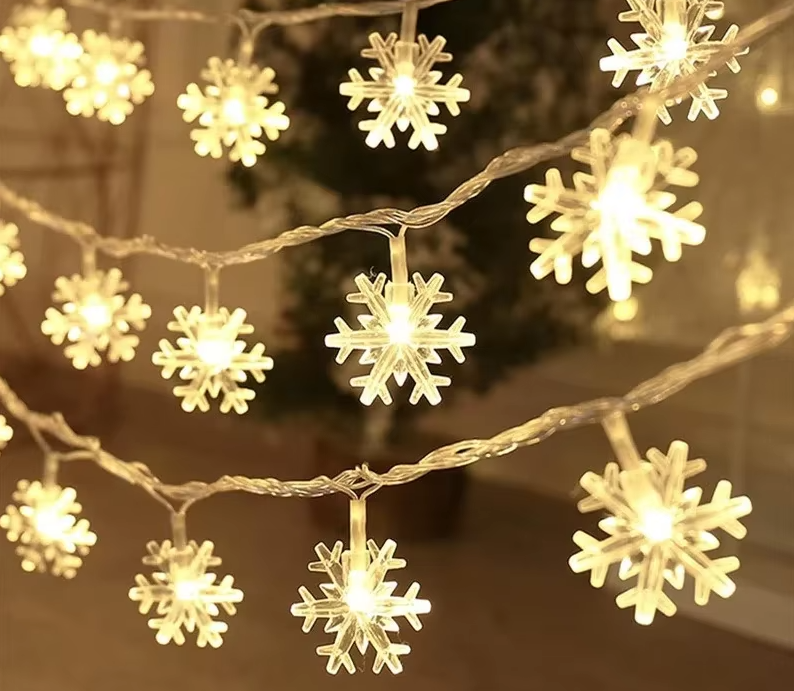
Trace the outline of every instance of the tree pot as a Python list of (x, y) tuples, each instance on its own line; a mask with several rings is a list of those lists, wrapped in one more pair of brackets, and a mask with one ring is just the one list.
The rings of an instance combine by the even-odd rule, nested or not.
[[(383, 487), (369, 498), (367, 504), (369, 534), (378, 539), (392, 538), (398, 541), (424, 541), (448, 539), (456, 535), (459, 530), (469, 479), (465, 467), (449, 470), (435, 471), (404, 485)], [(399, 464), (414, 463), (431, 451), (450, 443), (448, 439), (442, 439), (417, 433), (409, 443), (404, 443), (365, 459), (352, 445), (337, 437), (323, 436), (315, 443), (313, 464), (317, 474), (332, 477), (344, 470), (366, 463), (372, 471), (382, 473)], [(327, 532), (346, 539), (349, 528), (349, 506), (340, 494), (313, 499), (307, 502), (313, 522)]]

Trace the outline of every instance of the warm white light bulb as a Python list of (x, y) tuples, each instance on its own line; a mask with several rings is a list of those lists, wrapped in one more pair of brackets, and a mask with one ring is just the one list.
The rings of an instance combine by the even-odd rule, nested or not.
[(233, 341), (218, 335), (209, 335), (199, 339), (196, 344), (196, 352), (198, 356), (203, 362), (211, 367), (220, 370), (228, 369), (234, 356)]
[(766, 87), (759, 93), (758, 98), (759, 104), (764, 108), (770, 109), (777, 105), (779, 100), (779, 93), (774, 87)]
[(673, 536), (674, 518), (670, 511), (662, 509), (650, 509), (642, 513), (640, 517), (639, 530), (652, 542), (657, 543), (669, 540)]
[(54, 36), (41, 33), (37, 33), (31, 37), (28, 45), (31, 53), (37, 57), (44, 58), (51, 56), (54, 52), (56, 47), (56, 40)]
[(181, 601), (193, 601), (197, 599), (201, 593), (202, 587), (202, 582), (192, 579), (188, 579), (186, 580), (177, 580), (174, 586), (174, 590), (176, 598)]
[(228, 125), (234, 127), (240, 127), (246, 124), (247, 120), (245, 104), (241, 99), (233, 97), (225, 100), (222, 106), (222, 115)]
[(63, 536), (63, 515), (58, 513), (51, 508), (44, 508), (37, 511), (35, 517), (35, 528), (39, 535), (47, 541), (55, 541), (59, 539)]
[(102, 300), (100, 296), (91, 296), (79, 308), (79, 312), (85, 321), (87, 326), (90, 331), (100, 331), (106, 329), (112, 325), (113, 321), (113, 314), (106, 301)]
[(110, 60), (99, 61), (95, 67), (95, 75), (96, 79), (100, 84), (109, 85), (116, 81), (119, 75), (119, 66)]
[(349, 608), (358, 614), (368, 616), (372, 614), (376, 603), (376, 599), (372, 590), (365, 585), (365, 581), (367, 575), (365, 571), (354, 570), (349, 573), (349, 584), (345, 592), (344, 599)]
[(388, 307), (388, 312), (391, 320), (384, 326), (389, 336), (391, 343), (397, 345), (410, 345), (412, 340), (413, 328), (410, 322), (410, 307), (406, 304), (393, 304)]
[(664, 27), (663, 36), (660, 45), (660, 53), (662, 66), (668, 62), (680, 61), (686, 58), (690, 48), (690, 44), (686, 37), (686, 27), (680, 24), (672, 24)]
[(393, 83), (395, 89), (395, 93), (399, 96), (404, 97), (409, 97), (414, 95), (416, 83), (413, 77), (409, 75), (401, 74), (394, 78)]

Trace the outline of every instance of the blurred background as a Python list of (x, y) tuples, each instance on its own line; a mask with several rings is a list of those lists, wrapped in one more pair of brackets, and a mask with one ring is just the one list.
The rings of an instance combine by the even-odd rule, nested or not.
[[(676, 600), (681, 613), (643, 630), (613, 604), (614, 592), (593, 590), (567, 567), (573, 531), (595, 523), (575, 510), (578, 478), (587, 470), (600, 471), (612, 454), (600, 428), (577, 430), (459, 472), (440, 472), (405, 487), (383, 490), (370, 501), (370, 534), (378, 540), (394, 537), (409, 565), (399, 581), (418, 580), (434, 608), (423, 631), (404, 633), (413, 650), (401, 677), (328, 676), (313, 650), (326, 636), (303, 633), (288, 609), (300, 584), (317, 585), (306, 569), (315, 542), (344, 538), (347, 507), (343, 498), (295, 501), (237, 495), (218, 496), (190, 510), (189, 536), (212, 541), (246, 595), (220, 651), (159, 647), (126, 594), (149, 541), (170, 538), (167, 514), (143, 493), (88, 465), (62, 468), (62, 483), (74, 486), (100, 541), (73, 582), (22, 573), (10, 543), (0, 550), (0, 691), (194, 689), (333, 686), (519, 690), (773, 688), (794, 674), (794, 347), (789, 345), (693, 386), (630, 420), (640, 450), (682, 439), (710, 463), (702, 482), (708, 493), (722, 476), (754, 500), (747, 539), (727, 546), (743, 560), (735, 597), (696, 608), (687, 589)], [(164, 481), (210, 480), (227, 473), (302, 479), (368, 462), (379, 471), (460, 439), (491, 436), (556, 406), (623, 392), (669, 365), (693, 356), (728, 325), (762, 319), (794, 298), (794, 167), (794, 24), (743, 57), (740, 75), (720, 74), (714, 84), (730, 90), (717, 121), (687, 122), (685, 104), (657, 134), (698, 150), (701, 184), (690, 193), (705, 206), (706, 242), (675, 264), (654, 263), (655, 279), (617, 307), (585, 293), (583, 271), (569, 287), (531, 278), (528, 240), (549, 229), (527, 224), (523, 187), (542, 180), (545, 167), (500, 181), (435, 227), (409, 232), (409, 270), (443, 273), (455, 297), (445, 314), (464, 315), (477, 340), (464, 365), (447, 368), (454, 381), (437, 410), (425, 405), (362, 408), (323, 341), (337, 315), (352, 315), (344, 300), (357, 273), (388, 270), (387, 243), (374, 234), (346, 233), (221, 273), (221, 305), (244, 308), (276, 364), (247, 415), (184, 414), (151, 360), (175, 306), (201, 304), (204, 277), (198, 269), (149, 257), (100, 262), (100, 268), (118, 267), (153, 310), (135, 361), (78, 373), (39, 330), (57, 276), (79, 272), (79, 248), (0, 205), (0, 216), (18, 223), (29, 275), (0, 299), (0, 372), (34, 410), (61, 411), (79, 432), (99, 436), (108, 450), (127, 460), (142, 460)], [(235, 33), (219, 26), (176, 22), (126, 24), (122, 32), (143, 41), (157, 91), (120, 127), (69, 116), (57, 92), (16, 87), (5, 64), (0, 65), (0, 180), (60, 215), (86, 221), (108, 236), (152, 235), (170, 244), (219, 250), (235, 248), (298, 225), (386, 206), (408, 208), (437, 201), (507, 148), (555, 139), (586, 124), (619, 96), (597, 64), (611, 35), (626, 43), (635, 26), (616, 22), (624, 0), (460, 0), (420, 12), (419, 32), (445, 36), (454, 58), (444, 74), (461, 72), (472, 97), (433, 153), (368, 148), (338, 88), (350, 67), (369, 67), (359, 55), (371, 31), (398, 31), (398, 18), (331, 20), (262, 33), (255, 60), (274, 68), (292, 125), (252, 170), (197, 157), (175, 101), (213, 55), (235, 57)], [(21, 428), (0, 462), (0, 494), (9, 497), (17, 480), (41, 475), (41, 456)], [(716, 32), (747, 23), (777, 3), (766, 0), (729, 0)], [(75, 9), (69, 12), (74, 31), (107, 29), (103, 17)], [(218, 12), (238, 9), (232, 0), (187, 0), (177, 5)], [(251, 8), (310, 7), (311, 0), (266, 0)], [(13, 3), (0, 0), (0, 26), (5, 24)], [(556, 160), (567, 181), (576, 164)]]

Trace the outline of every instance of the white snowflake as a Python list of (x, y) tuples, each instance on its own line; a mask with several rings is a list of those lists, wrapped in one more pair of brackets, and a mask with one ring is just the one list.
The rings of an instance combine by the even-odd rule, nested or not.
[(676, 201), (676, 195), (668, 190), (669, 186), (693, 187), (699, 182), (698, 174), (688, 169), (697, 159), (697, 153), (691, 148), (675, 150), (668, 141), (657, 141), (652, 146), (626, 133), (613, 138), (607, 130), (597, 129), (592, 132), (588, 146), (573, 149), (572, 158), (591, 167), (591, 174), (576, 172), (573, 177), (574, 189), (565, 189), (559, 169), (549, 169), (546, 174), (546, 185), (529, 185), (524, 198), (535, 206), (526, 217), (530, 223), (538, 223), (553, 214), (560, 214), (551, 224), (551, 229), (562, 235), (555, 239), (534, 238), (530, 243), (530, 250), (541, 254), (530, 267), (534, 277), (541, 279), (553, 272), (558, 282), (565, 284), (571, 280), (573, 257), (581, 252), (584, 267), (592, 267), (600, 261), (604, 266), (587, 282), (587, 289), (594, 294), (608, 287), (610, 297), (617, 302), (630, 299), (633, 282), (646, 283), (651, 280), (653, 270), (634, 261), (633, 254), (647, 255), (652, 251), (651, 239), (660, 239), (665, 259), (676, 262), (681, 256), (682, 244), (697, 245), (703, 242), (706, 230), (703, 226), (694, 222), (702, 213), (702, 205), (692, 201), (676, 211), (670, 210)]
[(7, 223), (0, 219), (0, 295), (4, 294), (6, 287), (11, 287), (26, 276), (27, 270), (24, 261), (24, 255), (19, 251), (18, 228), (14, 223)]
[(350, 81), (340, 85), (340, 94), (350, 97), (349, 108), (354, 111), (364, 100), (369, 100), (368, 111), (377, 114), (376, 119), (362, 121), (358, 128), (368, 133), (365, 143), (374, 148), (382, 142), (389, 148), (396, 146), (392, 130), (395, 125), (403, 133), (411, 126), (413, 130), (408, 146), (415, 150), (421, 143), (428, 150), (438, 149), (437, 136), (447, 132), (446, 125), (429, 120), (440, 114), (439, 103), (443, 103), (454, 117), (460, 113), (459, 103), (469, 101), (470, 91), (460, 87), (462, 76), (456, 73), (446, 84), (439, 83), (443, 76), (441, 71), (432, 70), (433, 64), (452, 61), (452, 55), (442, 51), (447, 41), (442, 37), (437, 37), (430, 43), (424, 34), (419, 36), (416, 43), (399, 41), (397, 33), (392, 33), (384, 40), (380, 34), (374, 32), (369, 38), (371, 47), (362, 51), (362, 57), (377, 60), (379, 67), (369, 68), (370, 81), (366, 81), (356, 68), (349, 71)]
[(200, 77), (210, 83), (202, 90), (194, 82), (187, 86), (186, 93), (179, 96), (177, 106), (184, 111), (183, 118), (187, 123), (197, 120), (200, 127), (191, 131), (191, 138), (195, 143), (195, 151), (201, 156), (220, 158), (224, 147), (230, 148), (229, 158), (233, 161), (240, 161), (245, 167), (253, 166), (257, 158), (265, 153), (266, 145), (258, 139), (263, 133), (274, 142), (291, 123), (285, 113), (285, 104), (277, 101), (269, 105), (267, 96), (278, 93), (278, 87), (274, 82), (275, 72), (270, 68), (261, 69), (254, 64), (239, 64), (230, 59), (223, 61), (217, 57), (211, 57)]
[[(716, 26), (702, 24), (705, 18), (722, 9), (723, 3), (710, 0), (627, 0), (631, 10), (619, 14), (621, 22), (640, 22), (646, 33), (634, 33), (631, 37), (637, 48), (627, 51), (618, 40), (611, 38), (608, 43), (613, 55), (602, 59), (600, 63), (602, 71), (614, 71), (613, 87), (620, 87), (630, 71), (641, 70), (636, 82), (638, 86), (649, 85), (652, 92), (662, 91), (676, 79), (693, 74), (717, 52), (735, 40), (739, 26), (731, 25), (721, 40), (712, 40)], [(688, 116), (690, 120), (695, 120), (701, 112), (712, 120), (720, 114), (716, 102), (727, 97), (727, 90), (710, 88), (703, 81), (690, 91), (692, 102)], [(667, 105), (662, 105), (658, 111), (658, 116), (666, 125), (672, 121)], [(741, 70), (738, 60), (734, 57), (727, 61), (728, 68), (736, 74)], [(736, 55), (745, 55), (746, 49)]]
[(181, 306), (174, 310), (175, 321), (169, 322), (167, 329), (184, 334), (176, 340), (176, 348), (166, 338), (159, 342), (160, 351), (153, 355), (153, 364), (163, 368), (162, 377), (168, 379), (178, 370), (180, 378), (191, 383), (177, 386), (173, 390), (175, 395), (182, 398), (182, 407), (187, 413), (197, 408), (204, 413), (210, 409), (208, 397), (216, 398), (222, 393), (221, 412), (226, 413), (233, 409), (241, 415), (248, 410), (248, 402), (255, 397), (254, 390), (240, 386), (250, 374), (256, 382), (262, 383), (265, 379), (264, 372), (272, 369), (274, 360), (264, 355), (265, 346), (258, 342), (249, 352), (245, 352), (247, 345), (237, 337), (253, 333), (253, 327), (245, 323), (246, 311), (237, 308), (231, 313), (223, 307), (214, 314), (206, 314), (196, 305), (189, 311)]
[(431, 609), (429, 601), (417, 598), (420, 587), (415, 581), (402, 596), (395, 596), (396, 582), (385, 580), (388, 570), (403, 568), (407, 562), (394, 558), (397, 543), (388, 539), (380, 549), (373, 539), (366, 543), (370, 559), (366, 572), (351, 569), (351, 552), (343, 549), (343, 543), (338, 541), (330, 551), (322, 542), (314, 549), (320, 561), (309, 563), (309, 571), (327, 573), (332, 582), (319, 585), (324, 597), (316, 600), (304, 585), (298, 590), (303, 601), (292, 605), (291, 612), (294, 616), (304, 617), (303, 632), (309, 632), (318, 619), (327, 619), (324, 632), (336, 634), (334, 643), (316, 648), (319, 656), (328, 656), (327, 671), (335, 675), (343, 665), (350, 674), (356, 671), (350, 652), (354, 645), (363, 656), (371, 643), (376, 653), (372, 671), (379, 673), (385, 665), (394, 675), (403, 671), (400, 656), (410, 653), (409, 645), (391, 642), (388, 634), (398, 632), (400, 628), (395, 618), (404, 617), (416, 631), (422, 627), (419, 615), (428, 613)]
[(202, 648), (208, 645), (216, 649), (223, 644), (222, 635), (228, 631), (228, 623), (213, 620), (220, 614), (221, 607), (229, 616), (236, 614), (235, 604), (243, 600), (243, 591), (233, 588), (234, 578), (230, 575), (225, 576), (216, 584), (217, 575), (206, 570), (221, 565), (221, 559), (212, 554), (214, 547), (213, 542), (205, 541), (200, 546), (192, 540), (181, 550), (166, 540), (160, 545), (153, 541), (147, 544), (149, 555), (143, 558), (143, 564), (159, 570), (153, 572), (151, 582), (144, 576), (139, 574), (134, 578), (137, 586), (130, 589), (129, 596), (131, 600), (140, 602), (139, 611), (147, 615), (155, 604), (157, 617), (149, 620), (149, 627), (155, 630), (157, 642), (164, 645), (172, 641), (179, 646), (185, 643), (185, 631), (191, 633), (197, 630), (197, 645)]
[(684, 490), (684, 480), (704, 471), (707, 465), (702, 459), (688, 460), (688, 446), (681, 441), (672, 443), (667, 455), (656, 449), (650, 449), (647, 454), (648, 461), (635, 470), (621, 470), (617, 463), (608, 463), (603, 477), (589, 471), (581, 478), (581, 485), (590, 496), (579, 503), (579, 510), (585, 513), (604, 509), (611, 515), (599, 522), (599, 526), (609, 537), (599, 540), (580, 530), (574, 536), (574, 542), (583, 550), (571, 557), (570, 566), (576, 573), (591, 571), (591, 584), (596, 587), (604, 586), (609, 566), (620, 563), (620, 579), (637, 578), (636, 585), (618, 596), (616, 602), (620, 608), (634, 607), (636, 622), (647, 625), (653, 621), (656, 611), (672, 617), (677, 608), (664, 591), (665, 582), (681, 590), (687, 573), (695, 580), (695, 603), (705, 606), (712, 591), (725, 599), (734, 593), (736, 584), (726, 575), (739, 568), (739, 560), (734, 556), (712, 559), (705, 553), (717, 548), (720, 541), (710, 532), (719, 527), (738, 540), (746, 536), (746, 528), (737, 520), (752, 512), (751, 501), (745, 496), (731, 498), (731, 482), (718, 482), (710, 503), (700, 505), (703, 492), (699, 486)]
[(78, 62), (79, 70), (68, 89), (63, 92), (67, 111), (74, 116), (92, 117), (95, 113), (99, 119), (115, 125), (121, 124), (134, 111), (134, 105), (139, 105), (155, 91), (149, 70), (140, 68), (144, 61), (144, 45), (140, 42), (124, 38), (114, 38), (107, 34), (100, 34), (88, 29), (80, 38), (84, 51)]
[(72, 488), (55, 485), (44, 485), (38, 481), (20, 480), (13, 498), (19, 506), (9, 505), (4, 515), (0, 516), (0, 527), (6, 530), (9, 541), (20, 542), (15, 551), (22, 559), (22, 568), (29, 572), (45, 572), (49, 569), (53, 575), (69, 579), (74, 577), (82, 563), (82, 558), (96, 542), (96, 535), (89, 530), (90, 524), (86, 519), (75, 519), (83, 508), (76, 501), (76, 491)]
[(21, 87), (42, 87), (60, 90), (67, 86), (77, 73), (77, 61), (82, 53), (82, 48), (76, 36), (71, 32), (65, 9), (51, 8), (43, 4), (17, 5), (12, 12), (9, 23), (0, 34), (0, 52), (9, 64), (15, 81)]
[(96, 270), (86, 277), (75, 273), (71, 278), (60, 277), (56, 280), (53, 301), (63, 303), (61, 310), (52, 307), (47, 309), (41, 328), (44, 334), (49, 336), (54, 344), (61, 345), (65, 340), (70, 342), (63, 351), (76, 369), (84, 369), (89, 366), (99, 366), (102, 361), (101, 353), (107, 350), (107, 358), (109, 362), (129, 361), (133, 359), (140, 340), (137, 335), (128, 333), (131, 327), (141, 330), (145, 327), (145, 320), (151, 316), (151, 308), (142, 301), (142, 297), (136, 293), (126, 298), (122, 293), (130, 288), (118, 269), (114, 268), (106, 272)]
[(373, 366), (369, 374), (352, 378), (350, 382), (353, 387), (364, 387), (359, 400), (368, 406), (378, 397), (387, 405), (393, 401), (387, 385), (391, 376), (401, 387), (409, 375), (415, 381), (409, 403), (416, 404), (423, 396), (434, 406), (442, 400), (439, 388), (451, 384), (450, 378), (431, 373), (427, 364), (439, 364), (442, 360), (437, 350), (446, 349), (459, 364), (465, 360), (462, 348), (474, 345), (476, 336), (462, 331), (466, 319), (458, 316), (449, 329), (438, 329), (442, 316), (428, 313), (434, 304), (452, 301), (452, 293), (439, 292), (445, 278), (435, 273), (427, 283), (417, 272), (413, 278), (414, 284), (407, 284), (408, 298), (405, 302), (395, 297), (395, 285), (383, 274), (379, 274), (373, 284), (364, 273), (356, 277), (355, 282), (360, 292), (348, 294), (347, 302), (366, 305), (371, 314), (357, 316), (362, 329), (355, 331), (340, 317), (334, 321), (339, 333), (327, 335), (325, 341), (327, 346), (340, 349), (335, 360), (341, 365), (355, 349), (363, 351), (358, 363)]

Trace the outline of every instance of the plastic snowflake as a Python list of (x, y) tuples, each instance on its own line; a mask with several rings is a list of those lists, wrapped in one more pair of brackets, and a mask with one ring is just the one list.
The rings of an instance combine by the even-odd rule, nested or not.
[[(639, 22), (646, 32), (633, 34), (632, 39), (638, 48), (626, 51), (618, 40), (611, 38), (608, 43), (613, 55), (602, 59), (600, 63), (602, 71), (615, 71), (613, 86), (620, 87), (630, 71), (641, 70), (636, 82), (638, 86), (649, 85), (652, 92), (662, 91), (676, 79), (693, 73), (727, 45), (734, 41), (738, 33), (738, 26), (731, 25), (721, 40), (711, 40), (716, 26), (702, 24), (706, 17), (723, 8), (723, 3), (710, 0), (627, 0), (631, 10), (619, 14), (621, 22)], [(711, 120), (720, 115), (716, 102), (727, 97), (727, 90), (710, 88), (703, 81), (690, 91), (692, 102), (688, 116), (690, 120), (695, 120), (702, 111)], [(666, 105), (658, 109), (658, 116), (666, 125), (673, 121)], [(732, 72), (737, 73), (742, 69), (734, 56), (725, 63)], [(746, 49), (736, 55), (745, 55)]]
[(258, 157), (266, 152), (266, 145), (258, 139), (263, 133), (274, 142), (291, 123), (285, 113), (285, 106), (280, 100), (268, 106), (268, 98), (263, 94), (276, 94), (279, 88), (273, 81), (276, 73), (270, 68), (260, 69), (257, 65), (239, 64), (232, 60), (223, 61), (217, 57), (210, 57), (208, 67), (200, 73), (202, 78), (210, 83), (202, 91), (194, 82), (188, 85), (185, 94), (180, 95), (177, 102), (178, 107), (184, 110), (183, 119), (187, 122), (198, 120), (200, 127), (191, 131), (191, 138), (195, 143), (195, 152), (201, 156), (221, 157), (224, 147), (230, 147), (229, 159), (252, 167)]
[(13, 436), (13, 430), (11, 426), (9, 426), (5, 417), (6, 416), (0, 415), (0, 450), (4, 449)]
[(223, 644), (222, 634), (228, 631), (228, 623), (213, 620), (220, 614), (221, 607), (229, 616), (236, 614), (235, 604), (243, 600), (243, 591), (233, 588), (234, 578), (230, 575), (225, 576), (216, 584), (217, 575), (206, 570), (221, 565), (221, 559), (212, 554), (214, 547), (213, 542), (205, 541), (200, 546), (192, 540), (182, 549), (175, 547), (167, 540), (160, 545), (154, 541), (147, 544), (149, 555), (143, 558), (143, 564), (159, 569), (152, 574), (152, 582), (140, 574), (135, 577), (136, 587), (131, 588), (129, 595), (131, 600), (140, 602), (139, 611), (147, 615), (156, 603), (156, 617), (149, 620), (149, 627), (155, 630), (157, 642), (163, 645), (173, 642), (179, 646), (185, 643), (185, 631), (192, 633), (197, 630), (197, 645), (202, 648), (208, 645), (216, 649)]
[(585, 513), (604, 509), (611, 515), (598, 524), (609, 537), (600, 541), (579, 530), (573, 540), (582, 550), (570, 558), (571, 568), (578, 573), (591, 570), (591, 585), (603, 587), (610, 565), (620, 563), (620, 579), (637, 578), (636, 585), (618, 596), (616, 602), (620, 608), (635, 607), (635, 621), (647, 625), (653, 621), (656, 611), (672, 617), (677, 608), (664, 591), (665, 581), (677, 589), (682, 589), (687, 572), (695, 580), (695, 603), (705, 606), (712, 591), (725, 599), (734, 593), (736, 584), (726, 575), (739, 568), (739, 561), (735, 556), (712, 559), (705, 553), (718, 547), (720, 543), (711, 531), (720, 528), (738, 540), (746, 536), (746, 529), (738, 520), (752, 511), (751, 501), (745, 496), (731, 498), (731, 482), (718, 482), (710, 503), (700, 505), (703, 491), (699, 486), (684, 490), (684, 480), (704, 471), (707, 465), (702, 459), (688, 460), (688, 445), (679, 441), (671, 444), (667, 455), (652, 448), (638, 470), (623, 470), (615, 463), (608, 464), (603, 477), (591, 472), (582, 476), (581, 485), (590, 496), (579, 503), (579, 510)]
[(20, 542), (15, 551), (22, 559), (22, 568), (29, 572), (45, 572), (49, 569), (53, 575), (69, 579), (74, 577), (82, 563), (82, 558), (96, 542), (97, 536), (89, 530), (90, 524), (86, 519), (75, 519), (83, 508), (76, 501), (76, 491), (72, 488), (55, 485), (46, 486), (38, 481), (20, 480), (13, 498), (19, 506), (9, 505), (4, 515), (0, 516), (0, 527), (6, 530), (9, 541)]
[(706, 230), (703, 226), (694, 222), (702, 213), (702, 205), (692, 202), (675, 211), (670, 210), (676, 201), (676, 195), (665, 189), (669, 186), (693, 187), (698, 183), (698, 175), (689, 169), (697, 159), (697, 153), (689, 147), (676, 151), (668, 141), (647, 144), (629, 134), (622, 134), (615, 138), (605, 129), (592, 131), (589, 146), (573, 149), (572, 158), (591, 167), (591, 174), (579, 172), (573, 176), (574, 189), (565, 189), (559, 169), (549, 169), (546, 174), (546, 185), (529, 185), (524, 198), (535, 206), (526, 217), (530, 223), (538, 223), (553, 214), (560, 214), (551, 224), (551, 230), (561, 234), (557, 239), (534, 238), (530, 243), (530, 250), (541, 254), (529, 267), (536, 278), (541, 279), (553, 272), (558, 282), (565, 284), (571, 280), (573, 257), (581, 252), (583, 265), (588, 268), (602, 261), (603, 267), (587, 282), (587, 289), (594, 294), (606, 288), (612, 300), (619, 302), (631, 298), (632, 282), (647, 283), (654, 275), (651, 269), (634, 261), (633, 254), (648, 255), (652, 250), (651, 239), (660, 239), (665, 258), (670, 262), (680, 259), (683, 244), (697, 245), (703, 242)]
[(428, 150), (438, 149), (437, 136), (447, 132), (446, 125), (429, 120), (440, 114), (439, 103), (443, 103), (454, 117), (460, 113), (459, 103), (469, 101), (470, 91), (460, 87), (462, 76), (456, 73), (446, 84), (441, 84), (442, 73), (431, 69), (434, 64), (452, 61), (452, 55), (442, 51), (447, 41), (442, 37), (437, 37), (430, 43), (424, 34), (419, 36), (416, 43), (399, 41), (397, 33), (392, 33), (384, 40), (380, 34), (374, 32), (369, 38), (371, 47), (362, 51), (362, 57), (377, 60), (379, 67), (369, 68), (370, 82), (355, 69), (349, 71), (350, 82), (340, 84), (340, 94), (350, 97), (349, 108), (354, 111), (365, 99), (369, 100), (368, 111), (377, 114), (376, 119), (361, 122), (358, 127), (367, 133), (366, 144), (374, 148), (382, 142), (389, 148), (396, 146), (392, 130), (395, 125), (403, 133), (410, 127), (414, 130), (407, 145), (414, 150), (421, 144)]
[(393, 401), (386, 382), (392, 377), (401, 387), (409, 375), (415, 381), (409, 403), (416, 404), (423, 396), (434, 406), (442, 400), (439, 388), (451, 384), (451, 378), (431, 374), (428, 364), (439, 364), (441, 360), (438, 350), (447, 349), (459, 364), (466, 360), (461, 348), (474, 345), (476, 336), (462, 331), (466, 319), (459, 316), (448, 330), (437, 328), (443, 316), (429, 313), (434, 304), (452, 301), (452, 294), (439, 292), (445, 278), (435, 273), (427, 283), (417, 272), (413, 277), (414, 285), (408, 284), (408, 300), (404, 302), (395, 297), (395, 285), (383, 274), (379, 274), (373, 284), (364, 273), (356, 277), (355, 282), (360, 292), (348, 294), (347, 302), (366, 305), (371, 314), (357, 316), (362, 328), (356, 332), (340, 317), (334, 321), (339, 333), (326, 336), (325, 342), (327, 346), (340, 349), (335, 360), (341, 365), (354, 350), (363, 350), (359, 363), (373, 366), (369, 374), (352, 378), (350, 382), (353, 387), (364, 387), (359, 400), (368, 406), (378, 397), (387, 405)]
[(328, 656), (327, 671), (335, 675), (343, 665), (350, 674), (356, 671), (350, 652), (354, 644), (363, 656), (370, 643), (377, 652), (372, 671), (379, 673), (385, 664), (394, 675), (403, 671), (400, 656), (410, 653), (410, 646), (390, 641), (389, 633), (400, 631), (396, 617), (404, 617), (416, 631), (422, 627), (419, 615), (428, 613), (431, 607), (429, 601), (416, 598), (421, 587), (415, 582), (409, 587), (404, 596), (395, 596), (396, 582), (385, 580), (388, 570), (403, 568), (406, 564), (405, 560), (392, 558), (397, 547), (394, 541), (388, 539), (380, 549), (373, 539), (367, 542), (370, 559), (366, 572), (351, 569), (351, 552), (343, 549), (343, 542), (336, 542), (332, 551), (320, 542), (314, 549), (320, 561), (309, 563), (309, 571), (326, 573), (332, 581), (319, 586), (325, 598), (317, 600), (306, 587), (301, 586), (299, 592), (303, 601), (292, 605), (291, 612), (294, 616), (304, 617), (303, 632), (309, 632), (318, 619), (326, 619), (325, 632), (335, 634), (334, 644), (317, 647), (318, 656)]
[(42, 5), (18, 5), (12, 12), (9, 24), (0, 34), (0, 52), (9, 64), (15, 81), (21, 87), (44, 87), (60, 90), (68, 85), (77, 73), (77, 61), (82, 53), (82, 48), (75, 35), (71, 33), (65, 10), (61, 8), (52, 9)]
[(144, 45), (140, 42), (124, 38), (116, 38), (89, 30), (83, 33), (81, 40), (84, 51), (79, 61), (79, 71), (68, 89), (63, 92), (67, 111), (74, 116), (92, 117), (96, 114), (100, 120), (119, 126), (132, 113), (135, 105), (139, 105), (155, 91), (149, 70), (141, 69), (144, 59)]
[(114, 268), (106, 272), (96, 270), (86, 277), (75, 273), (71, 278), (60, 277), (56, 280), (53, 300), (63, 304), (60, 310), (51, 307), (47, 309), (41, 328), (44, 334), (49, 336), (54, 344), (61, 345), (65, 340), (69, 342), (64, 351), (76, 369), (100, 365), (102, 361), (101, 353), (107, 351), (107, 358), (109, 362), (129, 361), (133, 359), (140, 340), (137, 335), (129, 333), (131, 327), (140, 330), (145, 328), (145, 322), (151, 315), (151, 308), (142, 301), (142, 297), (136, 293), (126, 298), (121, 294), (129, 288), (120, 271)]
[(264, 355), (265, 346), (258, 342), (249, 352), (245, 352), (247, 345), (237, 337), (253, 333), (253, 327), (245, 322), (247, 312), (238, 308), (231, 313), (223, 307), (214, 314), (206, 314), (196, 305), (189, 311), (181, 306), (174, 310), (175, 321), (168, 323), (168, 330), (184, 334), (177, 339), (175, 348), (166, 338), (159, 342), (160, 351), (153, 355), (153, 364), (163, 368), (162, 377), (168, 379), (179, 369), (179, 378), (190, 382), (173, 388), (174, 394), (182, 399), (181, 407), (188, 412), (198, 409), (205, 413), (210, 407), (208, 397), (216, 398), (222, 393), (221, 412), (226, 413), (233, 409), (241, 415), (248, 410), (248, 402), (256, 396), (253, 390), (241, 386), (250, 374), (257, 383), (265, 381), (265, 372), (273, 368), (273, 359)]
[(23, 254), (19, 251), (18, 228), (14, 223), (5, 223), (0, 218), (0, 295), (4, 294), (6, 287), (11, 287), (26, 276), (26, 268)]

